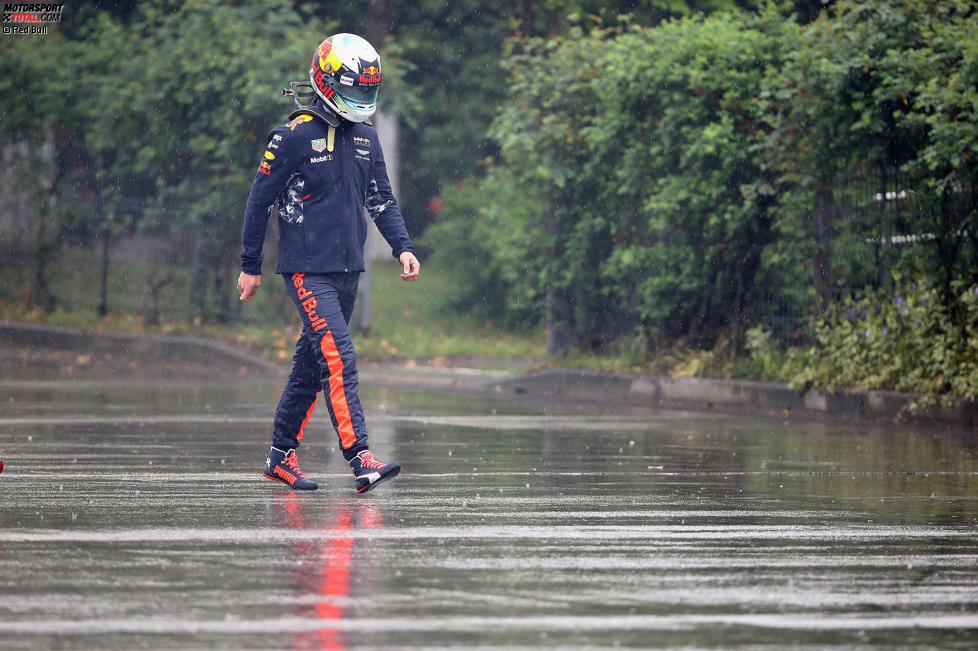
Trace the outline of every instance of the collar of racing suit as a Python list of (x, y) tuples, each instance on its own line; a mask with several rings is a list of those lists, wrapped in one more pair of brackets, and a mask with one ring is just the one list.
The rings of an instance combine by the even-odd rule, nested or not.
[[(296, 100), (297, 109), (289, 114), (289, 121), (303, 114), (309, 114), (326, 122), (326, 124), (335, 128), (339, 127), (343, 119), (317, 98), (307, 105), (302, 105)], [(365, 120), (366, 124), (373, 126), (371, 120)]]
[(323, 106), (318, 106), (314, 103), (302, 106), (289, 114), (289, 121), (303, 114), (310, 114), (326, 122), (326, 124), (335, 128), (340, 126), (341, 122), (341, 118), (335, 113)]

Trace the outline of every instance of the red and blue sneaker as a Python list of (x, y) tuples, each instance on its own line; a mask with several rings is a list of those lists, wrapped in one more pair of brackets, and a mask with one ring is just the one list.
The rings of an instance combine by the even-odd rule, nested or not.
[(285, 451), (272, 447), (266, 459), (263, 475), (267, 478), (284, 483), (296, 490), (314, 490), (318, 488), (317, 484), (305, 476), (299, 466), (296, 454), (294, 449)]
[(385, 464), (375, 459), (369, 450), (365, 450), (349, 461), (356, 480), (356, 489), (359, 494), (370, 490), (380, 484), (397, 476), (401, 469), (398, 463)]

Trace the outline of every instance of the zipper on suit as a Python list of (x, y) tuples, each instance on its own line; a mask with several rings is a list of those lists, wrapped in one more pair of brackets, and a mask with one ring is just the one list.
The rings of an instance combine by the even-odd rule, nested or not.
[(349, 257), (350, 249), (349, 245), (352, 234), (351, 207), (348, 200), (350, 192), (349, 186), (351, 181), (349, 177), (349, 169), (350, 151), (347, 145), (348, 139), (349, 125), (342, 125), (345, 127), (341, 134), (341, 146), (343, 157), (342, 177), (343, 179), (343, 201), (345, 205), (345, 217), (344, 222), (345, 236), (343, 240), (344, 252), (344, 271), (349, 273), (350, 261)]

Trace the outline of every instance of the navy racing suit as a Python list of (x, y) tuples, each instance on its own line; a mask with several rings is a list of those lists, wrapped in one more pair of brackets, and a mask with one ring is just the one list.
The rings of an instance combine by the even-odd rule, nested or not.
[(242, 235), (241, 270), (248, 274), (261, 275), (262, 249), (268, 220), (275, 202), (279, 202), (278, 222), (280, 233), (276, 274), (306, 273), (364, 272), (363, 250), (368, 227), (363, 217), (364, 205), (397, 259), (404, 252), (414, 250), (389, 182), (383, 155), (375, 129), (370, 125), (342, 120), (336, 128), (305, 112), (271, 132), (247, 202)]
[(359, 399), (355, 350), (348, 326), (355, 302), (360, 272), (365, 271), (363, 253), (367, 230), (364, 207), (391, 248), (394, 258), (414, 249), (390, 185), (381, 147), (373, 126), (341, 120), (336, 128), (309, 113), (303, 113), (271, 132), (247, 201), (242, 234), (241, 271), (251, 275), (261, 275), (263, 243), (268, 219), (277, 200), (280, 237), (276, 273), (281, 274), (304, 325), (293, 356), (293, 367), (274, 415), (273, 446), (282, 450), (294, 449), (299, 445), (316, 404), (318, 392), (322, 390), (346, 461), (367, 448), (367, 431)]

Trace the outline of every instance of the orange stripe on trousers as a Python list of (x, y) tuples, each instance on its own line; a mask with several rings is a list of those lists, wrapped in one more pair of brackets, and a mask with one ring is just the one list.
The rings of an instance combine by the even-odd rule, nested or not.
[(337, 348), (331, 331), (327, 330), (321, 340), (321, 351), (327, 363), (329, 374), (330, 399), (337, 422), (338, 432), (343, 449), (349, 449), (356, 443), (357, 439), (352, 423), (352, 419), (346, 397), (343, 376), (344, 365)]
[(296, 438), (297, 442), (302, 440), (304, 433), (304, 429), (311, 417), (313, 413), (316, 406), (316, 397), (314, 397), (313, 401), (310, 406), (304, 419), (301, 424), (299, 431)]

